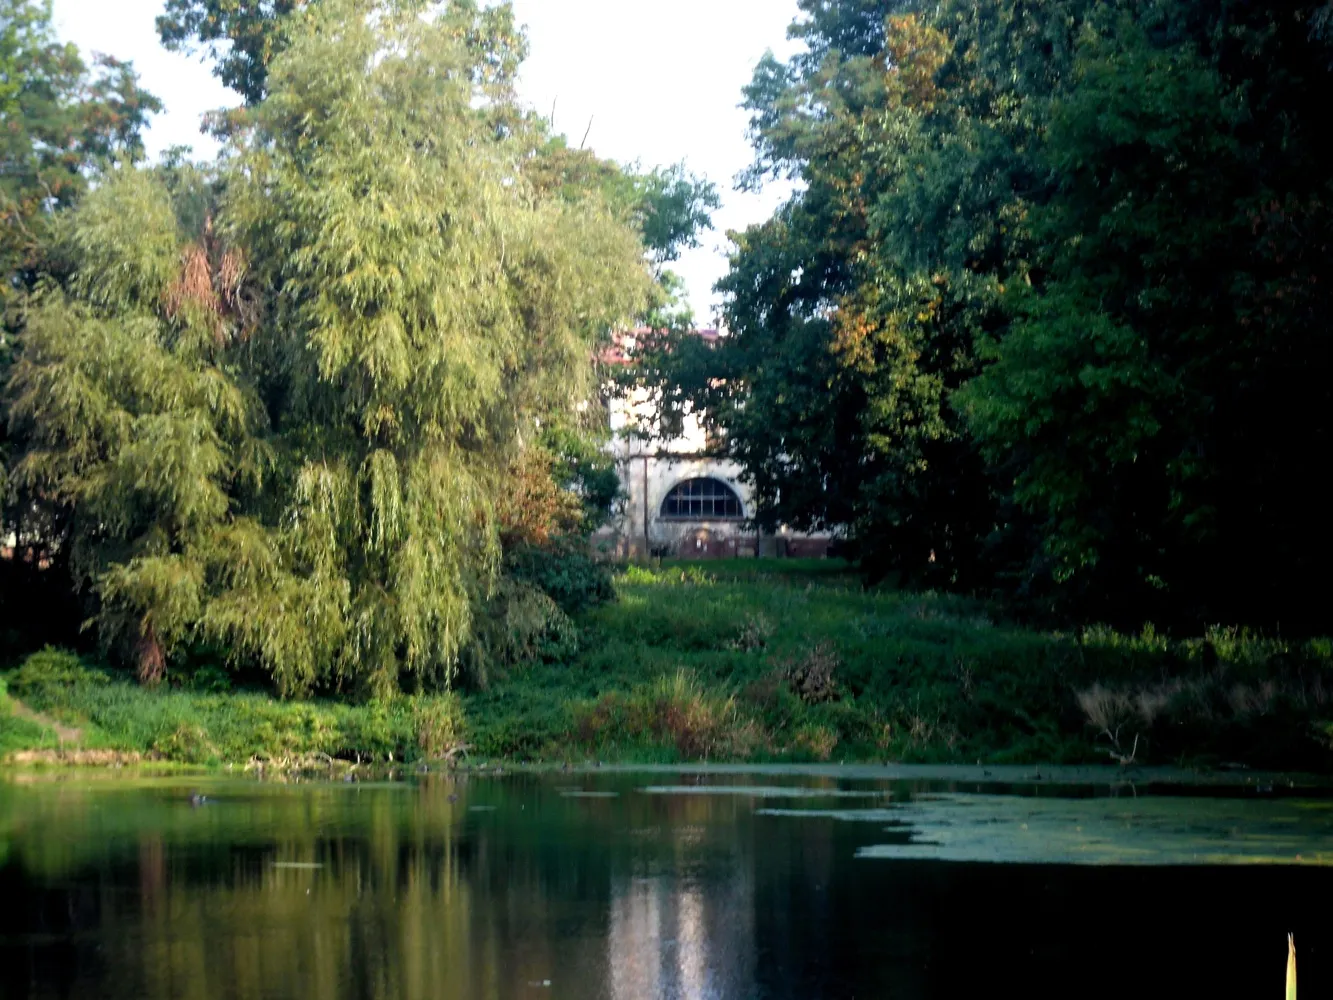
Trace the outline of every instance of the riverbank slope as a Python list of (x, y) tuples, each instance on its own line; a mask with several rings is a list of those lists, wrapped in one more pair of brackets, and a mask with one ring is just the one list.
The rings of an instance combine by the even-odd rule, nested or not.
[(979, 763), (1130, 763), (1332, 770), (1333, 643), (1255, 637), (1222, 628), (1186, 641), (1093, 628), (1067, 634), (1022, 628), (983, 602), (944, 595), (863, 589), (838, 563), (730, 561), (630, 569), (618, 576), (616, 601), (580, 616), (578, 652), (493, 675), (483, 690), (357, 704), (330, 700), (281, 702), (262, 691), (230, 691), (216, 671), (203, 671), (152, 691), (67, 655), (43, 652), (7, 674), (0, 690), (0, 754), (36, 760), (111, 750), (116, 761), (137, 757), (194, 763), (261, 763), (271, 767), (429, 759), (571, 762), (782, 761)]

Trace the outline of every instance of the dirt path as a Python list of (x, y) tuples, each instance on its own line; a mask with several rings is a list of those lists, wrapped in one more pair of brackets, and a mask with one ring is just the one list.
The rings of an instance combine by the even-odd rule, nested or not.
[(54, 730), (61, 745), (72, 744), (79, 744), (82, 740), (82, 729), (65, 726), (48, 716), (30, 708), (21, 701), (11, 696), (12, 711), (15, 716), (23, 718)]

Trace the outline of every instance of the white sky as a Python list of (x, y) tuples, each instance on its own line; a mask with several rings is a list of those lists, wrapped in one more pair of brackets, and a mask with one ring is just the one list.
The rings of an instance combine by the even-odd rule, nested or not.
[[(600, 155), (647, 168), (682, 161), (717, 184), (724, 203), (701, 247), (686, 253), (674, 267), (684, 277), (698, 322), (711, 322), (717, 300), (710, 288), (725, 271), (726, 231), (764, 220), (785, 197), (788, 189), (775, 184), (757, 195), (734, 191), (733, 178), (752, 160), (745, 134), (747, 116), (737, 105), (755, 64), (768, 48), (784, 58), (793, 50), (785, 31), (797, 13), (795, 0), (513, 0), (517, 19), (528, 28), (531, 54), (521, 73), (520, 89), (525, 100), (544, 115), (554, 110), (555, 127), (577, 145), (591, 122), (587, 145)], [(150, 158), (172, 145), (191, 145), (201, 155), (212, 155), (213, 143), (198, 132), (202, 113), (238, 101), (197, 58), (169, 53), (160, 47), (153, 22), (164, 0), (54, 0), (56, 31), (88, 53), (101, 52), (134, 62), (144, 86), (163, 100), (167, 111), (156, 118), (146, 138)]]

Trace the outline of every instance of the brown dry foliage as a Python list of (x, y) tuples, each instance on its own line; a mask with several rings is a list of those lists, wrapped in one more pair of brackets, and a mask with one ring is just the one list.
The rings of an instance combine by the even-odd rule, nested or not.
[(579, 499), (568, 491), (561, 489), (552, 477), (553, 457), (541, 449), (528, 449), (508, 470), (510, 487), (498, 512), (502, 539), (506, 546), (514, 544), (545, 545), (554, 537), (577, 530), (581, 516)]
[[(166, 292), (164, 305), (167, 316), (174, 321), (191, 312), (211, 326), (214, 338), (221, 344), (227, 337), (225, 320), (231, 319), (242, 339), (247, 338), (258, 322), (259, 310), (257, 297), (245, 284), (247, 265), (243, 254), (232, 247), (218, 254), (207, 238), (203, 244), (192, 244), (183, 252), (181, 270)], [(214, 256), (218, 257), (216, 267), (213, 262)]]
[(206, 248), (198, 244), (192, 244), (183, 252), (181, 269), (176, 279), (167, 289), (165, 306), (168, 317), (174, 320), (190, 309), (198, 309), (203, 315), (220, 320), (222, 312), (221, 301), (214, 286), (212, 268)]
[(834, 674), (841, 662), (835, 648), (830, 643), (819, 643), (798, 660), (789, 662), (782, 667), (780, 673), (789, 684), (793, 692), (807, 704), (817, 704), (838, 700), (840, 695)]
[(1333, 700), (1333, 696), (1318, 673), (1308, 676), (1297, 672), (1278, 674), (1255, 682), (1230, 680), (1225, 669), (1203, 675), (1113, 686), (1097, 683), (1074, 694), (1089, 726), (1116, 749), (1124, 748), (1137, 737), (1146, 739), (1158, 725), (1200, 725), (1213, 727), (1248, 721), (1293, 709), (1303, 714), (1323, 712)]
[(151, 625), (148, 625), (135, 646), (136, 671), (139, 682), (146, 686), (153, 686), (161, 682), (166, 673), (166, 657)]

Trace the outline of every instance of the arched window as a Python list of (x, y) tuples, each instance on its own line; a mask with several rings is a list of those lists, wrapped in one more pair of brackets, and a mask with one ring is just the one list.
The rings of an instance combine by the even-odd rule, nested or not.
[(709, 520), (738, 519), (744, 517), (741, 501), (735, 492), (723, 482), (713, 478), (694, 478), (679, 483), (666, 495), (661, 507), (661, 517), (671, 519)]

